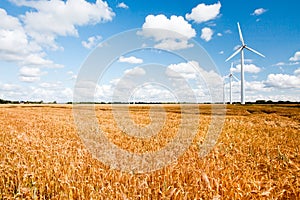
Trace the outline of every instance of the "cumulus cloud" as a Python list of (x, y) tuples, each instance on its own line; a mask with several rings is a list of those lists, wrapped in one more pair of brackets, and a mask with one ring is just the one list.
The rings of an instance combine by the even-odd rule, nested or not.
[(153, 15), (148, 15), (145, 19), (145, 21), (142, 27), (143, 30), (141, 32), (137, 33), (146, 37), (154, 38), (157, 43), (157, 47), (164, 47), (164, 49), (174, 50), (188, 48), (192, 46), (188, 42), (188, 40), (196, 36), (196, 31), (192, 27), (182, 16), (171, 16), (169, 20), (165, 15), (160, 14), (155, 16)]
[(128, 63), (133, 64), (139, 64), (143, 63), (143, 59), (137, 58), (134, 56), (127, 57), (121, 56), (120, 56), (118, 60), (118, 62)]
[(25, 6), (33, 9), (29, 12), (27, 12), (23, 15), (20, 18), (24, 24), (24, 28), (26, 32), (35, 42), (41, 46), (56, 50), (60, 48), (56, 43), (57, 36), (78, 36), (78, 32), (77, 27), (86, 25), (95, 24), (112, 20), (115, 15), (107, 4), (101, 0), (98, 0), (94, 3), (90, 3), (84, 0), (80, 0), (76, 1), (75, 0), (59, 1), (55, 0), (45, 1), (19, 0), (10, 0), (14, 3), (19, 6)]
[(201, 39), (202, 39), (208, 42), (209, 41), (212, 39), (213, 31), (213, 30), (207, 27), (204, 28), (200, 31), (202, 31), (201, 35)]
[(22, 67), (20, 70), (20, 75), (22, 76), (26, 76), (31, 77), (40, 76), (41, 74), (40, 68), (36, 68)]
[(24, 58), (31, 56), (35, 56), (35, 59), (38, 55), (40, 58), (44, 56), (38, 53), (42, 50), (37, 44), (32, 41), (30, 41), (21, 23), (18, 18), (8, 15), (6, 11), (0, 8), (0, 44), (1, 42), (0, 49), (0, 59), (2, 60), (20, 62), (24, 60)]
[(159, 43), (153, 46), (155, 47), (155, 48), (171, 50), (175, 50), (188, 48), (193, 47), (193, 44), (188, 43), (188, 41), (186, 40), (178, 40), (170, 39), (167, 39), (163, 40)]
[(44, 33), (53, 33), (59, 35), (76, 35), (78, 34), (77, 30), (75, 26), (81, 26), (91, 24), (95, 24), (101, 22), (108, 21), (112, 20), (113, 16), (115, 15), (110, 8), (107, 3), (102, 1), (103, 0), (98, 0), (94, 3), (90, 3), (84, 0), (76, 0), (59, 1), (55, 0), (45, 1), (36, 1), (18, 0), (14, 0), (15, 3), (20, 6), (25, 6), (33, 8), (37, 11), (35, 12), (26, 12), (22, 19), (25, 23), (26, 27), (32, 30)]
[(250, 15), (254, 15), (257, 16), (261, 15), (266, 12), (267, 12), (267, 10), (263, 8), (257, 8), (259, 9), (255, 9), (253, 13)]
[(216, 3), (211, 5), (207, 5), (203, 3), (200, 4), (193, 8), (191, 13), (190, 14), (186, 14), (186, 16), (185, 16), (187, 20), (193, 20), (197, 23), (200, 23), (215, 19), (216, 18), (217, 18), (220, 12), (221, 5), (220, 1)]
[(96, 46), (97, 44), (102, 38), (100, 35), (95, 36), (89, 37), (87, 41), (82, 41), (82, 46), (88, 49), (90, 49)]
[(166, 74), (170, 77), (175, 78), (179, 78), (181, 77), (187, 80), (200, 80), (205, 81), (207, 85), (212, 86), (220, 85), (219, 81), (221, 81), (222, 77), (214, 71), (213, 70), (207, 71), (202, 68), (197, 61), (187, 61), (189, 62), (184, 62), (176, 64), (172, 64), (167, 67)]
[(297, 70), (294, 72), (298, 75), (279, 74), (269, 74), (265, 83), (267, 86), (272, 87), (283, 89), (287, 89), (298, 88), (299, 90), (300, 86), (300, 77)]
[(34, 53), (36, 54), (31, 54), (26, 56), (22, 62), (19, 63), (23, 66), (39, 67), (48, 68), (61, 68), (65, 67), (63, 65), (54, 63), (52, 60), (44, 59), (45, 53)]
[(300, 61), (300, 51), (299, 51), (295, 52), (295, 53), (293, 57), (289, 57), (291, 58), (288, 60), (293, 61)]
[(167, 68), (166, 74), (171, 77), (176, 77), (180, 75), (181, 76), (185, 79), (195, 79), (199, 73), (195, 67), (197, 66), (197, 63), (194, 61), (190, 61), (192, 62), (173, 64), (169, 65)]
[[(207, 71), (202, 68), (197, 61), (187, 61), (189, 62), (184, 62), (176, 64), (171, 64), (166, 68), (178, 73), (182, 76), (188, 79), (193, 79), (197, 77), (197, 76), (210, 77), (216, 77), (221, 78), (216, 72), (212, 71)], [(205, 76), (209, 74), (212, 74), (212, 76)]]
[(245, 87), (246, 91), (253, 92), (257, 92), (255, 91), (262, 92), (266, 92), (271, 91), (271, 88), (266, 87), (265, 83), (263, 82), (265, 81), (245, 81)]
[[(252, 73), (256, 74), (260, 72), (261, 70), (261, 68), (256, 66), (257, 65), (251, 64), (244, 64), (244, 72)], [(232, 68), (232, 72), (240, 72), (241, 70), (241, 65), (239, 64), (237, 65), (235, 66), (237, 67)]]
[(117, 7), (117, 8), (121, 8), (128, 9), (129, 7), (123, 2), (122, 2), (118, 4)]
[(143, 69), (144, 68), (136, 67), (132, 69), (125, 70), (124, 74), (126, 75), (135, 76), (139, 76), (147, 74), (145, 73), (147, 72)]
[[(222, 101), (221, 98), (220, 93), (222, 93), (222, 78), (219, 74), (212, 70), (208, 71), (202, 68), (197, 61), (187, 61), (189, 62), (184, 62), (176, 64), (172, 64), (167, 67), (166, 74), (169, 77), (179, 85), (183, 85), (187, 84), (182, 81), (187, 81), (191, 88), (196, 91), (195, 95), (198, 101), (212, 101), (217, 102)], [(189, 96), (188, 92), (184, 89), (179, 92)]]
[(19, 72), (19, 80), (25, 82), (35, 82), (40, 80), (40, 76), (44, 75), (46, 73), (41, 72), (40, 68), (27, 67), (25, 66), (21, 68)]

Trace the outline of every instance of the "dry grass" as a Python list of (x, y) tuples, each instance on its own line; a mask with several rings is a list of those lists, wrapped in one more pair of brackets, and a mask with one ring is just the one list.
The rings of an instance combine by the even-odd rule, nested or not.
[[(299, 106), (272, 106), (268, 105), (260, 106), (228, 106), (226, 120), (218, 142), (212, 152), (204, 158), (199, 158), (197, 142), (201, 141), (210, 121), (210, 108), (206, 105), (201, 105), (200, 126), (199, 132), (190, 148), (173, 164), (155, 172), (140, 174), (126, 173), (111, 169), (92, 157), (84, 147), (76, 132), (71, 106), (0, 106), (0, 144), (1, 148), (0, 157), (0, 199), (107, 199), (235, 199), (300, 199), (300, 110)], [(173, 106), (166, 106), (167, 115), (165, 124), (161, 132), (154, 138), (152, 137), (146, 141), (130, 137), (117, 128), (112, 116), (110, 106), (98, 106), (97, 111), (101, 128), (106, 131), (110, 140), (121, 147), (129, 151), (138, 153), (157, 150), (167, 143), (173, 137), (179, 125), (180, 112)], [(151, 122), (148, 114), (149, 106), (138, 106), (130, 108), (131, 118), (141, 126), (145, 126)]]

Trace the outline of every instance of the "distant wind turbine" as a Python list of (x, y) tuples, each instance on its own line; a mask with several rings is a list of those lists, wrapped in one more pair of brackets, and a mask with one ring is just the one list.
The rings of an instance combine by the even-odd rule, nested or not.
[(233, 63), (231, 63), (230, 71), (228, 75), (226, 75), (223, 81), (223, 102), (225, 105), (225, 79), (229, 78), (230, 88), (230, 104), (232, 104), (232, 80), (233, 78), (238, 81), (240, 80), (233, 74)]
[(241, 54), (241, 104), (245, 104), (245, 96), (244, 79), (244, 49), (246, 49), (253, 52), (254, 53), (262, 57), (266, 57), (264, 55), (253, 49), (249, 47), (244, 43), (244, 39), (243, 38), (241, 29), (239, 23), (237, 23), (240, 39), (240, 40), (242, 44), (231, 56), (227, 58), (225, 62), (226, 62), (232, 58), (240, 52)]
[(235, 80), (239, 81), (237, 77), (235, 77), (233, 73), (233, 69), (232, 66), (233, 68), (233, 63), (231, 63), (230, 72), (228, 76), (230, 80), (230, 104), (232, 104), (232, 78), (237, 79)]

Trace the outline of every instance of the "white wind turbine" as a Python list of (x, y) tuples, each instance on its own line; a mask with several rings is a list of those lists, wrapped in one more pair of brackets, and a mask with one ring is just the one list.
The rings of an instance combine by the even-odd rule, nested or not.
[(244, 79), (244, 49), (246, 49), (253, 52), (254, 53), (261, 56), (261, 57), (265, 57), (264, 55), (253, 49), (247, 46), (244, 42), (244, 41), (241, 30), (239, 23), (237, 23), (238, 27), (239, 35), (240, 36), (240, 40), (242, 44), (231, 56), (227, 58), (225, 62), (226, 62), (236, 55), (240, 52), (241, 54), (241, 104), (245, 104), (245, 96)]
[(230, 104), (232, 104), (232, 80), (233, 78), (238, 81), (240, 80), (235, 76), (234, 77), (233, 70), (233, 63), (231, 63), (230, 72), (228, 75), (227, 74), (223, 80), (223, 102), (225, 105), (225, 79), (229, 78), (230, 90)]
[(230, 104), (232, 104), (232, 80), (233, 78), (237, 80), (238, 82), (239, 80), (236, 76), (235, 77), (233, 73), (233, 69), (232, 66), (233, 68), (233, 63), (231, 63), (230, 72), (228, 76), (230, 80)]

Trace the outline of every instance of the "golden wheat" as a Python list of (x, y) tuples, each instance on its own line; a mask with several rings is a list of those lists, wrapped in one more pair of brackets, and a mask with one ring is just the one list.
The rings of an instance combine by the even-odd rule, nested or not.
[[(190, 147), (176, 162), (157, 171), (141, 174), (127, 173), (111, 169), (96, 159), (86, 150), (77, 133), (71, 106), (4, 106), (0, 107), (0, 144), (1, 148), (0, 157), (0, 199), (121, 199), (269, 199), (300, 199), (300, 112), (299, 105), (245, 106), (231, 105), (227, 107), (227, 113), (224, 125), (217, 144), (211, 152), (204, 158), (200, 158), (198, 154), (198, 143), (202, 141), (211, 120), (209, 105), (200, 105), (200, 124), (199, 131)], [(146, 140), (139, 139), (126, 135), (117, 125), (113, 118), (111, 105), (103, 105), (95, 107), (100, 126), (106, 133), (110, 141), (124, 149), (132, 152), (139, 153), (158, 150), (174, 137), (180, 124), (180, 111), (178, 106), (172, 105), (166, 105), (166, 120), (162, 129), (156, 136)], [(149, 114), (149, 106), (130, 106), (130, 114), (133, 121), (141, 126), (147, 126), (151, 121)]]

